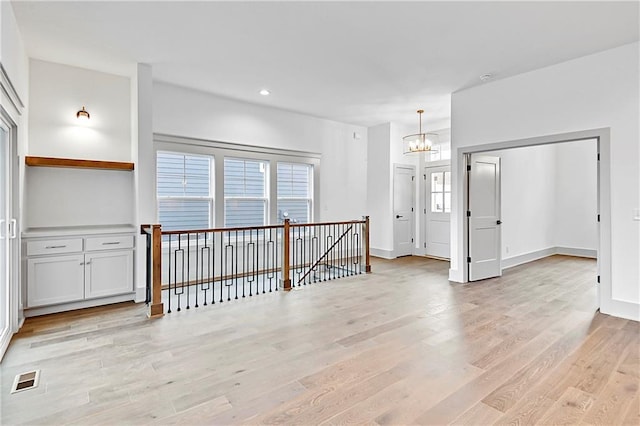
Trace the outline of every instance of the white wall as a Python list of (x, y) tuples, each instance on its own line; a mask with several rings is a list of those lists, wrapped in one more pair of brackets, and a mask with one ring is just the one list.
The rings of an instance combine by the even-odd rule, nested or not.
[(555, 246), (591, 250), (596, 250), (598, 241), (597, 222), (597, 141), (593, 141), (585, 143), (581, 141), (556, 144), (556, 178), (557, 182), (555, 204)]
[(550, 248), (555, 247), (555, 203), (556, 173), (555, 150), (553, 145), (521, 148), (488, 152), (486, 155), (501, 157), (501, 222), (502, 250), (501, 255), (504, 263), (508, 265), (509, 259)]
[(15, 18), (10, 1), (1, 1), (0, 6), (0, 61), (22, 101), (26, 103), (28, 94), (28, 59), (25, 52), (23, 42)]
[[(391, 258), (395, 257), (394, 250), (394, 209), (393, 205), (394, 197), (393, 191), (394, 165), (407, 165), (415, 167), (417, 177), (419, 173), (418, 166), (420, 158), (418, 154), (404, 155), (401, 137), (412, 132), (394, 123), (384, 123), (369, 129), (367, 173), (368, 177), (367, 198), (367, 210), (371, 218), (371, 242), (372, 254), (380, 257)], [(420, 224), (418, 209), (420, 184), (416, 178), (414, 200), (415, 213), (414, 220), (414, 240), (417, 247)]]
[(391, 136), (390, 123), (385, 123), (380, 125), (368, 128), (368, 135), (367, 191), (367, 211), (370, 216), (371, 227), (370, 236), (370, 245), (375, 255), (386, 257), (390, 257), (394, 247), (393, 242), (393, 228), (391, 219), (392, 211), (392, 201), (391, 197), (392, 185), (392, 169), (389, 157), (389, 143)]
[[(486, 145), (492, 143), (599, 128), (610, 128), (611, 174), (610, 194), (611, 198), (611, 300), (603, 301), (603, 312), (640, 319), (640, 222), (632, 220), (633, 210), (640, 206), (639, 135), (639, 44), (637, 42), (595, 54), (455, 93), (452, 97), (452, 152), (459, 154), (462, 147)], [(463, 194), (461, 160), (458, 156), (451, 164), (454, 183), (452, 222), (452, 251), (451, 278), (460, 282), (463, 276), (463, 225), (460, 205)]]
[[(366, 199), (367, 129), (359, 126), (350, 125), (258, 105), (228, 99), (206, 93), (162, 83), (153, 83), (153, 132), (157, 133), (208, 140), (272, 148), (321, 153), (320, 192), (320, 220), (337, 220), (358, 219), (367, 214)], [(360, 139), (354, 138), (354, 133), (358, 134)]]
[(582, 141), (486, 152), (478, 155), (490, 155), (501, 157), (502, 197), (501, 201), (502, 241), (501, 254), (504, 268), (556, 251), (571, 253), (594, 253), (597, 248), (597, 167), (596, 159), (597, 149), (596, 140), (586, 143)]
[[(30, 65), (30, 102), (29, 155), (113, 161), (131, 161), (131, 125), (130, 78), (32, 59)], [(76, 117), (76, 112), (85, 105), (92, 117), (83, 125)]]
[(128, 171), (35, 167), (29, 167), (26, 173), (25, 210), (25, 228), (119, 225), (134, 224), (134, 188), (133, 173)]
[[(30, 88), (29, 143), (27, 155), (112, 161), (132, 161), (131, 84), (130, 78), (38, 60), (30, 60)], [(83, 226), (118, 224), (133, 224), (135, 220), (135, 206), (134, 177), (132, 172), (81, 169), (28, 167), (25, 172), (24, 229), (36, 227)], [(90, 121), (82, 122), (76, 118), (76, 112), (84, 105), (91, 115)]]

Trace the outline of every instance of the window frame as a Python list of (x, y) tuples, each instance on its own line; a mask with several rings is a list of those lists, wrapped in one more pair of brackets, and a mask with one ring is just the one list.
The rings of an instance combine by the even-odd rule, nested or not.
[(226, 207), (227, 200), (254, 201), (264, 201), (264, 219), (262, 225), (254, 225), (257, 226), (262, 226), (267, 225), (270, 221), (270, 201), (269, 197), (270, 193), (270, 180), (269, 178), (270, 162), (267, 160), (252, 158), (247, 158), (235, 156), (225, 156), (223, 160), (223, 180), (222, 185), (223, 194), (226, 183), (226, 178), (224, 166), (224, 161), (228, 159), (232, 160), (243, 161), (258, 162), (263, 164), (265, 169), (264, 172), (264, 180), (263, 197), (247, 196), (228, 196), (224, 193), (223, 200), (224, 213), (223, 222), (223, 228), (227, 228)]
[[(215, 156), (208, 154), (194, 153), (160, 149), (155, 150), (155, 186), (156, 208), (156, 213), (157, 223), (161, 224), (160, 219), (160, 204), (162, 200), (195, 201), (200, 201), (209, 200), (209, 208), (208, 227), (213, 229), (215, 222)], [(168, 154), (186, 157), (190, 156), (195, 157), (204, 157), (209, 159), (209, 196), (192, 196), (184, 195), (178, 196), (174, 195), (166, 196), (159, 196), (157, 187), (159, 175), (158, 170), (158, 154)]]
[[(314, 165), (306, 162), (282, 161), (276, 161), (276, 187), (278, 186), (277, 169), (278, 165), (282, 164), (293, 165), (303, 165), (308, 167), (308, 174), (309, 184), (308, 191), (309, 197), (305, 198), (299, 197), (278, 197), (276, 188), (276, 211), (278, 211), (280, 201), (300, 201), (304, 200), (308, 202), (307, 207), (308, 219), (306, 223), (313, 223), (314, 219)], [(280, 218), (278, 214), (275, 219), (280, 223)]]
[[(267, 225), (278, 225), (277, 204), (277, 162), (302, 163), (313, 166), (312, 187), (313, 204), (312, 208), (312, 220), (316, 220), (320, 215), (321, 198), (320, 191), (321, 154), (312, 152), (247, 145), (211, 140), (154, 133), (154, 152), (160, 151), (202, 155), (213, 157), (214, 207), (214, 229), (224, 228), (224, 202), (219, 202), (224, 199), (224, 158), (229, 157), (262, 161), (269, 164), (268, 173), (268, 190)], [(154, 199), (157, 194), (154, 180)], [(157, 207), (155, 213), (157, 223)], [(156, 155), (152, 157), (155, 162)], [(153, 164), (154, 170), (157, 165)]]

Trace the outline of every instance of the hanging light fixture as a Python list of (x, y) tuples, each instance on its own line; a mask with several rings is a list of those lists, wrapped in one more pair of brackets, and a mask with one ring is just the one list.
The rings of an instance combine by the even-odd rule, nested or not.
[(425, 111), (420, 109), (416, 111), (419, 115), (419, 133), (410, 135), (403, 137), (403, 152), (406, 154), (410, 153), (434, 151), (434, 146), (439, 145), (439, 137), (437, 133), (422, 132), (422, 115)]
[(90, 119), (90, 115), (88, 111), (87, 112), (84, 106), (83, 106), (81, 110), (78, 111), (76, 115), (77, 119), (85, 120), (89, 120)]

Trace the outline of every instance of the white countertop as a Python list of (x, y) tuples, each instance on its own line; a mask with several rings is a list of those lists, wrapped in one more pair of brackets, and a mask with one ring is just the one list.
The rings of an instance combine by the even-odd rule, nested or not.
[(53, 237), (59, 237), (85, 235), (134, 233), (139, 229), (135, 225), (129, 224), (119, 224), (117, 225), (83, 226), (61, 227), (35, 227), (25, 229), (22, 233), (22, 238)]

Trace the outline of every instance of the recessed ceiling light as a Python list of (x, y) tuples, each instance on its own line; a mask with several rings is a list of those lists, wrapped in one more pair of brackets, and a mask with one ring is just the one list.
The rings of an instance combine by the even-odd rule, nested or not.
[(263, 89), (259, 91), (260, 95), (267, 96), (270, 94), (270, 91), (266, 89)]
[(493, 76), (493, 75), (489, 73), (487, 74), (481, 75), (480, 78), (481, 81), (486, 81), (490, 80)]

